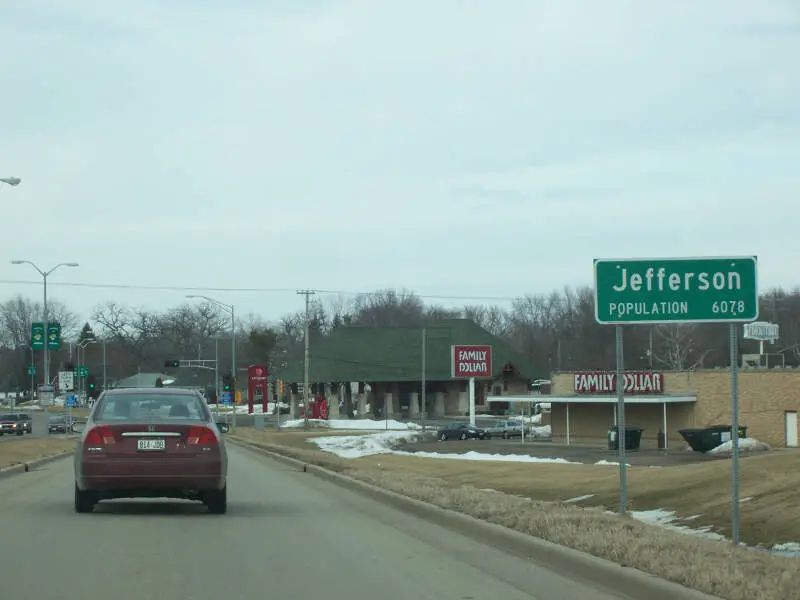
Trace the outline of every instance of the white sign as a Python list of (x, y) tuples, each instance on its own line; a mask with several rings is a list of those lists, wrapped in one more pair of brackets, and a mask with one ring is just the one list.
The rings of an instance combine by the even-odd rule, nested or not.
[(752, 322), (744, 325), (744, 337), (748, 339), (773, 342), (779, 338), (779, 325), (766, 322)]
[(72, 371), (63, 371), (59, 372), (58, 381), (60, 391), (74, 391), (74, 375)]

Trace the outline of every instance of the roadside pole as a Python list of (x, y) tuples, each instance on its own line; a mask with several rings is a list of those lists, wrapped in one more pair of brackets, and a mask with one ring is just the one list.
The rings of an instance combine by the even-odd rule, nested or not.
[(469, 419), (470, 425), (474, 427), (476, 423), (475, 406), (475, 377), (470, 377), (468, 381), (469, 407)]
[(627, 440), (626, 434), (624, 390), (625, 386), (624, 367), (623, 327), (617, 324), (615, 333), (616, 341), (616, 381), (617, 405), (617, 434), (619, 469), (619, 500), (620, 514), (626, 515), (628, 509), (627, 464), (626, 446)]
[(739, 488), (739, 423), (738, 390), (738, 370), (737, 333), (735, 323), (730, 323), (730, 356), (732, 425), (731, 429), (732, 453), (732, 495), (731, 499), (732, 505), (731, 513), (732, 525), (732, 542), (735, 546), (739, 546), (740, 523)]
[(420, 408), (421, 420), (421, 428), (424, 433), (426, 429), (426, 411), (427, 407), (426, 386), (427, 388), (426, 379), (427, 375), (426, 370), (427, 359), (426, 355), (427, 347), (427, 333), (425, 327), (422, 330), (422, 342), (421, 357), (422, 361), (421, 368), (421, 404)]

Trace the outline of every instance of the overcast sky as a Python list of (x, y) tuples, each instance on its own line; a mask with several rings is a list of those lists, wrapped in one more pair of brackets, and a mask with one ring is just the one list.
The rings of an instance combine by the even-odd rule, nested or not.
[[(174, 0), (3, 0), (0, 10), (0, 176), (21, 176), (18, 188), (0, 184), (4, 257), (35, 260), (44, 269), (62, 261), (79, 261), (80, 268), (59, 270), (51, 282), (228, 288), (282, 288), (287, 292), (207, 292), (213, 297), (271, 318), (303, 306), (295, 288), (358, 291), (401, 286), (425, 295), (506, 297), (592, 282), (592, 258), (758, 254), (761, 287), (800, 284), (796, 263), (800, 217), (800, 13), (796, 0)], [(184, 292), (54, 287), (50, 293), (87, 315), (98, 301), (113, 300), (162, 309), (184, 301)], [(32, 269), (0, 262), (0, 299), (21, 292), (39, 298), (40, 287), (7, 282), (37, 279)]]

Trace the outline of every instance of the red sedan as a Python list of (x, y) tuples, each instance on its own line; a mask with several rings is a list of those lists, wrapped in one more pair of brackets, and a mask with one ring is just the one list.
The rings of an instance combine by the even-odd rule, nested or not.
[(222, 514), (227, 511), (227, 454), (220, 430), (227, 431), (227, 425), (215, 423), (203, 398), (193, 390), (160, 388), (106, 390), (97, 401), (86, 423), (76, 425), (76, 431), (82, 434), (77, 447), (74, 464), (75, 482), (74, 499), (75, 511), (81, 513), (91, 512), (98, 501), (119, 498), (177, 498), (203, 501), (211, 513)]

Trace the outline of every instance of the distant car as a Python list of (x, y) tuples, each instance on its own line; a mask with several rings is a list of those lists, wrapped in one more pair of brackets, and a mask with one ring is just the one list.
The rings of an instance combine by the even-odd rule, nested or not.
[(437, 431), (437, 436), (439, 440), (444, 441), (452, 439), (458, 439), (462, 440), (471, 439), (491, 439), (491, 434), (484, 429), (473, 426), (467, 423), (454, 423), (441, 428)]
[(21, 436), (27, 433), (32, 433), (32, 419), (25, 413), (8, 413), (4, 414), (0, 414), (0, 437), (6, 433)]
[(78, 421), (75, 417), (69, 416), (65, 414), (59, 414), (61, 415), (50, 416), (48, 424), (48, 433), (66, 433), (71, 432), (73, 427)]
[(90, 513), (97, 503), (108, 499), (169, 497), (203, 501), (211, 513), (222, 514), (227, 511), (227, 453), (221, 430), (215, 422), (202, 396), (193, 390), (164, 388), (129, 388), (104, 391), (98, 399), (85, 424), (76, 423), (73, 429), (81, 434), (74, 458), (74, 505), (76, 513)]

